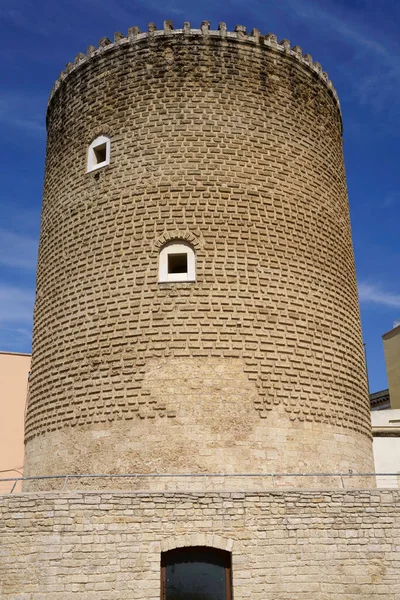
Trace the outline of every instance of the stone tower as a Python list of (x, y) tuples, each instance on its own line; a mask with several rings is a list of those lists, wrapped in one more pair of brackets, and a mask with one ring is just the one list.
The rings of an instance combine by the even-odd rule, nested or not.
[(239, 26), (231, 33), (222, 22), (216, 32), (204, 21), (199, 29), (174, 29), (169, 21), (160, 32), (151, 24), (145, 34), (135, 27), (80, 54), (61, 75), (50, 96), (47, 119), (48, 141), (35, 312), (33, 359), (26, 427), (26, 476), (68, 473), (281, 473), (371, 472), (373, 468), (369, 409), (342, 148), (342, 123), (338, 97), (322, 67), (290, 42)]

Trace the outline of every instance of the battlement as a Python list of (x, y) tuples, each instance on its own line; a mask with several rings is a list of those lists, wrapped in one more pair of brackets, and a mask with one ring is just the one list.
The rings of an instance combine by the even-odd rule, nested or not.
[(73, 63), (69, 62), (56, 81), (50, 93), (49, 103), (63, 82), (70, 73), (75, 71), (83, 65), (94, 58), (109, 52), (125, 44), (134, 44), (159, 37), (182, 36), (200, 36), (262, 47), (291, 57), (318, 75), (327, 86), (335, 100), (340, 112), (340, 102), (335, 89), (326, 72), (323, 71), (320, 63), (313, 60), (311, 54), (303, 54), (301, 47), (296, 45), (292, 47), (289, 40), (283, 39), (278, 43), (277, 36), (271, 33), (262, 35), (260, 30), (253, 28), (248, 35), (245, 26), (237, 25), (233, 32), (228, 31), (225, 22), (219, 23), (217, 31), (210, 29), (210, 21), (203, 21), (199, 29), (192, 29), (189, 22), (185, 22), (182, 29), (174, 29), (172, 21), (168, 20), (163, 23), (163, 29), (157, 30), (155, 23), (148, 23), (148, 32), (141, 32), (140, 28), (136, 26), (130, 27), (126, 37), (120, 32), (115, 32), (113, 41), (106, 37), (100, 39), (97, 48), (93, 46), (88, 47), (86, 54), (78, 53), (75, 58)]

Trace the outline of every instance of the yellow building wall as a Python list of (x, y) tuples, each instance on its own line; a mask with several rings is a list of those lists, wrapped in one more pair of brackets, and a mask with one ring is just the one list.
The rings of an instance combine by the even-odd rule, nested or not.
[(394, 409), (400, 409), (400, 326), (398, 326), (382, 336), (383, 342), (387, 373), (391, 408)]

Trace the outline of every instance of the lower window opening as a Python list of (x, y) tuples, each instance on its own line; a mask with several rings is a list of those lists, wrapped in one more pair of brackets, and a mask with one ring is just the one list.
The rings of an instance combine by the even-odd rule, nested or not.
[(194, 282), (196, 279), (196, 258), (193, 246), (184, 240), (176, 240), (168, 242), (161, 248), (159, 256), (159, 275), (158, 280), (160, 283), (187, 282)]
[(231, 554), (226, 551), (208, 547), (187, 547), (175, 549), (161, 554), (161, 600), (232, 600), (232, 587)]

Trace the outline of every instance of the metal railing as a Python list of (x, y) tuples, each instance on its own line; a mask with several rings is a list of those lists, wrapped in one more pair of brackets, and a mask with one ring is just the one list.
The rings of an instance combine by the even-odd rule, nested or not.
[[(0, 478), (0, 494), (13, 494), (19, 482), (23, 484), (31, 482), (49, 482), (47, 489), (43, 485), (33, 486), (40, 491), (63, 491), (67, 489), (68, 482), (72, 480), (82, 480), (83, 484), (91, 483), (87, 480), (113, 480), (133, 480), (128, 488), (124, 482), (124, 490), (129, 489), (136, 492), (163, 491), (213, 492), (218, 491), (246, 492), (267, 490), (292, 489), (307, 489), (306, 483), (310, 485), (308, 489), (317, 489), (316, 484), (321, 484), (320, 489), (354, 489), (358, 487), (369, 489), (373, 487), (384, 488), (400, 488), (400, 473), (252, 473), (240, 474), (200, 473), (156, 473), (108, 474), (69, 474)], [(203, 483), (202, 489), (198, 490), (174, 485), (175, 490), (168, 487), (175, 481), (199, 481)], [(152, 480), (152, 486), (138, 490), (138, 484), (147, 479)], [(235, 483), (234, 489), (229, 490), (215, 484), (223, 482), (225, 486), (232, 479)], [(166, 482), (166, 487), (162, 489), (156, 489), (155, 481)], [(254, 488), (250, 488), (247, 484), (252, 477), (258, 483)], [(247, 482), (242, 489), (235, 487), (242, 480)], [(54, 483), (60, 480), (60, 486), (56, 489)], [(304, 478), (303, 482), (299, 482), (299, 478)], [(91, 484), (90, 489), (96, 489)], [(9, 486), (9, 491), (3, 489)], [(89, 489), (86, 484), (85, 489)], [(113, 488), (117, 490), (122, 488)]]

